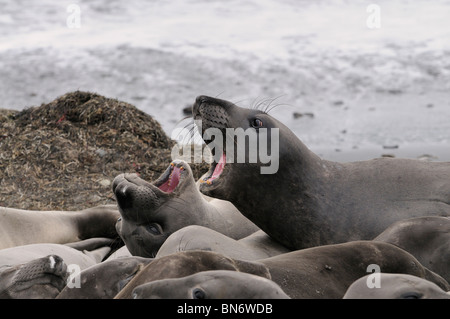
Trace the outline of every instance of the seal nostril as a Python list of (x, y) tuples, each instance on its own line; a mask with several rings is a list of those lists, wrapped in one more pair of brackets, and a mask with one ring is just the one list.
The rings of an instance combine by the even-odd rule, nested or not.
[(207, 102), (209, 98), (207, 96), (201, 95), (200, 97), (199, 95), (196, 99), (196, 104), (198, 105), (202, 105), (200, 104), (205, 103)]
[(133, 200), (129, 197), (131, 196), (130, 192), (127, 192), (127, 186), (126, 184), (124, 185), (118, 185), (115, 190), (115, 194), (119, 207), (123, 209), (130, 208), (134, 205), (132, 205)]

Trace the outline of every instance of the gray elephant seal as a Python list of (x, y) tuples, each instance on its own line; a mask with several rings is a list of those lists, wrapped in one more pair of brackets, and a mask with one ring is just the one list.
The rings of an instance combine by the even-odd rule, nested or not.
[(9, 266), (6, 265), (0, 266), (0, 299), (54, 299), (65, 286), (68, 275), (66, 265), (61, 257), (54, 255), (50, 255), (21, 264)]
[(416, 257), (422, 265), (437, 273), (450, 283), (450, 218), (446, 217), (432, 216), (426, 216), (402, 220), (395, 223), (389, 227), (373, 240), (387, 242), (393, 244), (407, 251)]
[(188, 276), (201, 271), (218, 270), (222, 270), (241, 271), (270, 279), (270, 274), (268, 270), (264, 265), (255, 263), (251, 264), (237, 260), (229, 258), (221, 254), (215, 252), (199, 251), (191, 251), (187, 252), (181, 252), (155, 259), (146, 266), (138, 273), (130, 281), (113, 299), (128, 299), (132, 298), (132, 291), (138, 286), (152, 281), (170, 278), (178, 278)]
[(361, 278), (352, 283), (343, 297), (345, 299), (450, 299), (450, 293), (445, 291), (435, 284), (425, 279), (410, 275), (404, 274), (394, 274), (380, 273), (380, 282), (379, 287), (375, 287), (369, 288), (367, 281), (371, 281), (370, 275)]
[(215, 270), (213, 271), (204, 271), (185, 277), (159, 280), (138, 286), (133, 290), (132, 295), (133, 299), (290, 299), (277, 284), (266, 278), (250, 274), (226, 270)]
[(183, 228), (170, 235), (160, 248), (155, 258), (158, 258), (182, 251), (197, 250), (215, 251), (231, 258), (246, 260), (255, 260), (270, 257), (284, 253), (289, 252), (290, 250), (276, 242), (261, 230), (241, 239), (237, 240), (231, 238), (211, 229), (202, 226), (192, 225)]
[(4, 207), (0, 207), (0, 218), (2, 222), (0, 224), (0, 249), (36, 243), (51, 243), (62, 244), (74, 242), (95, 237), (100, 237), (117, 238), (118, 235), (115, 229), (115, 223), (120, 215), (116, 205), (103, 205), (79, 211), (34, 211), (17, 209)]
[(176, 253), (156, 259), (139, 272), (115, 298), (131, 298), (133, 289), (145, 283), (166, 278), (175, 278), (184, 277), (201, 271), (212, 270), (230, 270), (250, 273), (270, 279), (279, 285), (284, 292), (291, 298), (342, 298), (350, 285), (359, 278), (368, 274), (368, 266), (374, 264), (378, 265), (382, 272), (411, 274), (431, 281), (446, 290), (450, 288), (450, 286), (443, 278), (424, 267), (409, 253), (391, 244), (372, 241), (355, 241), (346, 243), (314, 247), (290, 252), (272, 257), (253, 261), (233, 259), (215, 252), (205, 251), (188, 251)]
[[(241, 108), (227, 101), (200, 95), (193, 104), (193, 114), (196, 124), (201, 123), (201, 132), (216, 159), (209, 172), (203, 176), (200, 190), (203, 194), (230, 201), (247, 217), (269, 235), (290, 249), (297, 249), (356, 240), (371, 240), (390, 225), (399, 220), (427, 215), (450, 216), (450, 163), (388, 158), (381, 158), (367, 161), (340, 163), (323, 160), (307, 148), (290, 129), (271, 116), (260, 110)], [(252, 145), (259, 145), (257, 163), (251, 163), (249, 142), (246, 146), (245, 163), (238, 163), (237, 151), (242, 144), (237, 146), (231, 154), (227, 154), (228, 143), (219, 144), (204, 134), (215, 128), (221, 130), (225, 141), (230, 135), (230, 129), (240, 128), (257, 135)], [(270, 163), (262, 155), (263, 145), (272, 151)], [(274, 174), (263, 174), (262, 168), (268, 168), (273, 164), (278, 169)], [(238, 143), (237, 132), (234, 141)], [(268, 133), (264, 139), (262, 132)]]
[(154, 257), (163, 242), (175, 231), (189, 225), (201, 225), (218, 231), (232, 238), (238, 239), (246, 236), (258, 230), (256, 226), (239, 212), (229, 201), (208, 198), (200, 193), (196, 184), (190, 167), (185, 161), (175, 160), (157, 180), (152, 183), (144, 181), (135, 174), (122, 174), (116, 177), (113, 182), (113, 191), (116, 196), (121, 217), (118, 221), (116, 227), (118, 232), (132, 255), (146, 257)]

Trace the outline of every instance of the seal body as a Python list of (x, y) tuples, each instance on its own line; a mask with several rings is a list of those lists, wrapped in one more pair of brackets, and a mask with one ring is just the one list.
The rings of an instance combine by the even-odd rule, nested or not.
[(373, 240), (387, 242), (393, 244), (407, 251), (416, 257), (424, 266), (437, 273), (450, 283), (450, 217), (426, 216), (407, 219), (399, 221), (390, 226)]
[(88, 268), (81, 271), (80, 276), (80, 284), (78, 288), (74, 289), (67, 286), (62, 289), (60, 293), (56, 297), (56, 299), (111, 299), (119, 293), (121, 289), (149, 263), (154, 259), (149, 258), (130, 256), (105, 261)]
[(97, 248), (91, 251), (82, 250), (82, 251), (63, 244), (43, 243), (39, 244), (32, 244), (8, 248), (0, 250), (0, 266), (8, 266), (21, 264), (50, 255), (58, 255), (67, 265), (71, 264), (75, 264), (82, 270), (101, 262), (106, 255), (110, 252), (109, 246), (105, 246)]
[(188, 251), (176, 253), (155, 259), (133, 278), (115, 298), (131, 298), (134, 288), (146, 283), (167, 278), (176, 278), (185, 277), (201, 271), (214, 270), (229, 270), (249, 273), (270, 279), (279, 285), (284, 292), (291, 298), (342, 298), (350, 285), (359, 278), (368, 274), (368, 266), (374, 264), (378, 265), (382, 271), (392, 273), (402, 273), (414, 275), (432, 281), (445, 290), (449, 290), (450, 286), (442, 277), (429, 270), (418, 262), (416, 258), (407, 252), (391, 244), (372, 241), (355, 241), (340, 244), (320, 246), (286, 253), (267, 258), (250, 261), (230, 258), (219, 253), (208, 251)]
[(79, 211), (38, 211), (24, 210), (5, 207), (0, 207), (0, 249), (36, 243), (50, 243), (61, 244), (70, 243), (90, 238), (99, 237), (117, 238), (118, 235), (115, 229), (115, 223), (120, 215), (116, 205), (103, 205)]
[(137, 287), (133, 290), (132, 295), (133, 299), (289, 299), (282, 289), (274, 282), (266, 278), (250, 274), (235, 271), (223, 270), (215, 270), (213, 271), (205, 271), (196, 273), (187, 277), (166, 279), (154, 281)]
[(117, 199), (119, 209), (121, 216), (116, 225), (117, 230), (132, 255), (146, 257), (154, 257), (165, 240), (174, 232), (188, 225), (201, 225), (218, 231), (232, 238), (237, 239), (244, 237), (258, 230), (257, 226), (240, 213), (233, 204), (228, 201), (211, 198), (201, 194), (195, 181), (190, 166), (185, 161), (175, 160), (157, 180), (151, 183), (144, 181), (135, 174), (121, 174), (114, 179), (113, 190)]
[(369, 275), (360, 278), (350, 285), (343, 298), (346, 299), (450, 299), (450, 293), (445, 291), (440, 287), (433, 283), (425, 279), (415, 276), (404, 274), (394, 274), (380, 273), (379, 276), (378, 283)]
[(214, 251), (222, 254), (228, 257), (245, 260), (255, 260), (274, 256), (290, 251), (288, 249), (272, 239), (266, 234), (260, 230), (248, 236), (238, 240), (233, 239), (209, 228), (196, 225), (191, 225), (183, 228), (170, 235), (160, 248), (155, 258), (158, 258), (182, 251), (197, 250)]
[[(309, 150), (289, 128), (271, 116), (259, 110), (241, 108), (227, 101), (199, 95), (193, 106), (193, 115), (197, 123), (201, 122), (201, 131), (203, 135), (211, 128), (219, 129), (226, 135), (229, 128), (238, 128), (255, 130), (257, 145), (276, 145), (277, 154), (272, 154), (272, 161), (278, 161), (278, 169), (275, 173), (263, 174), (261, 168), (268, 166), (261, 157), (262, 153), (258, 153), (258, 161), (241, 163), (236, 160), (237, 154), (229, 154), (228, 144), (223, 142), (222, 149), (214, 145), (215, 152), (223, 152), (221, 159), (227, 158), (226, 163), (222, 160), (213, 164), (210, 171), (203, 176), (200, 191), (206, 195), (230, 201), (247, 217), (274, 239), (291, 249), (300, 249), (321, 245), (345, 242), (355, 240), (369, 240), (374, 238), (395, 221), (427, 215), (438, 216), (450, 216), (450, 163), (388, 158), (382, 158), (359, 162), (339, 163), (324, 160)], [(273, 138), (272, 131), (278, 133), (278, 140)], [(210, 142), (206, 133), (205, 142)], [(228, 159), (233, 159), (233, 163), (229, 163)], [(251, 159), (248, 153), (246, 158)], [(249, 146), (245, 146), (249, 152)]]

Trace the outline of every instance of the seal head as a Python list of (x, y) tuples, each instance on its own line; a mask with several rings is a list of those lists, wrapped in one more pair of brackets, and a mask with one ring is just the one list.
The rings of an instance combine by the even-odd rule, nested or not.
[(113, 191), (116, 197), (121, 216), (116, 223), (116, 229), (132, 255), (147, 257), (154, 257), (159, 248), (169, 235), (184, 226), (199, 223), (195, 215), (186, 214), (185, 206), (188, 205), (186, 200), (191, 201), (199, 200), (201, 195), (197, 190), (190, 167), (182, 161), (174, 160), (157, 180), (152, 183), (146, 182), (135, 174), (122, 174), (116, 177), (113, 182)]

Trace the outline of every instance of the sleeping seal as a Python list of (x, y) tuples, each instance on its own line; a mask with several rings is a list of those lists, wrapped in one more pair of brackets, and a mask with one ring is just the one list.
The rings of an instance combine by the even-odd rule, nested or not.
[(396, 274), (380, 273), (379, 286), (368, 285), (367, 282), (372, 280), (369, 275), (361, 278), (352, 283), (343, 297), (345, 299), (450, 299), (450, 294), (435, 284), (425, 279), (419, 277), (406, 274)]

